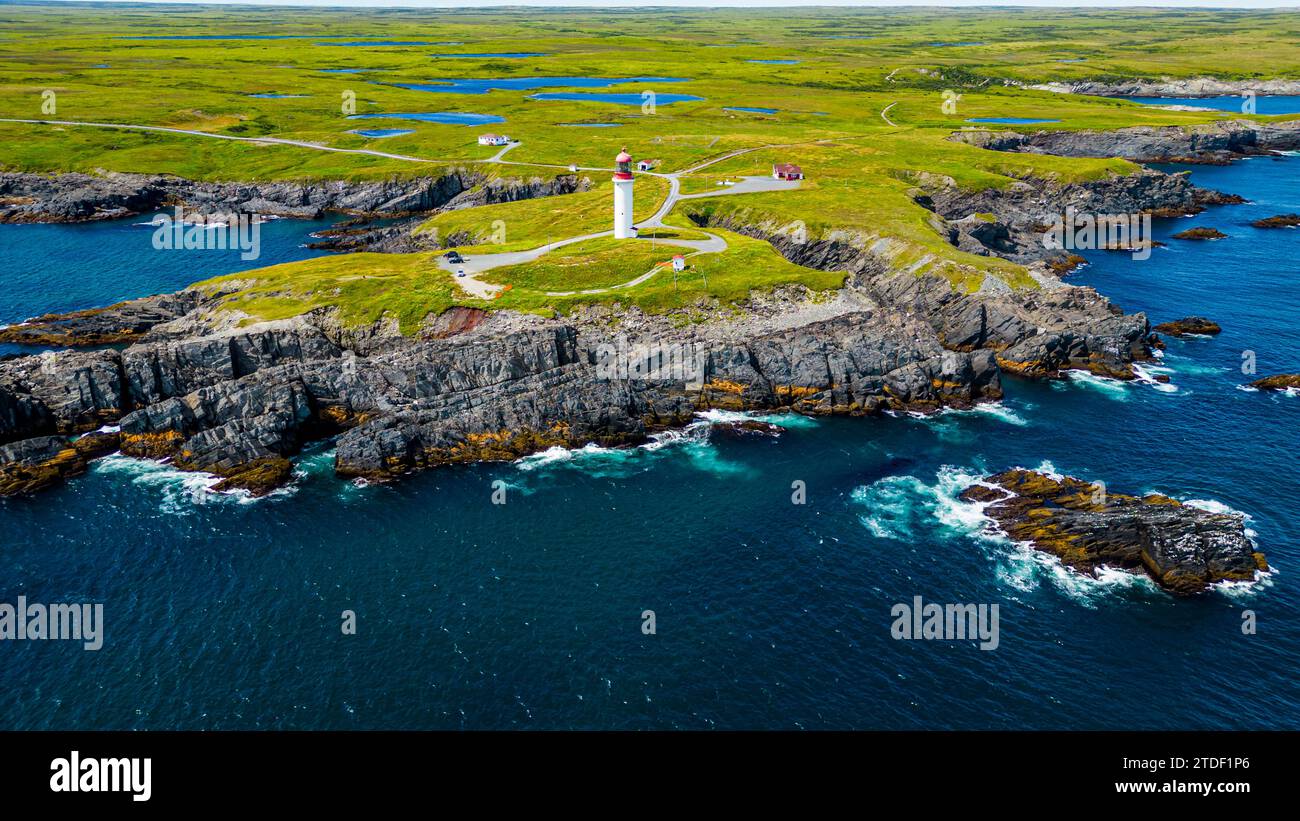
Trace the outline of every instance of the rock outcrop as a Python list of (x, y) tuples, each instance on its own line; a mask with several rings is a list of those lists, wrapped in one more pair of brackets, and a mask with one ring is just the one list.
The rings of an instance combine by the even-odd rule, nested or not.
[(128, 301), (105, 307), (37, 317), (20, 324), (0, 328), (0, 342), (57, 347), (92, 347), (136, 342), (157, 325), (177, 319), (198, 307), (201, 296), (192, 290), (177, 293), (152, 296)]
[(1217, 229), (1209, 227), (1196, 227), (1179, 232), (1172, 235), (1173, 239), (1194, 240), (1214, 240), (1227, 238), (1227, 235)]
[(1035, 471), (1016, 469), (1000, 473), (962, 492), (963, 500), (986, 503), (985, 512), (1014, 540), (1026, 542), (1084, 573), (1094, 573), (1103, 566), (1148, 574), (1160, 587), (1178, 594), (1199, 593), (1218, 581), (1254, 581), (1258, 571), (1269, 569), (1263, 554), (1256, 551), (1246, 534), (1242, 514), (1210, 512), (1155, 493), (1142, 497), (1110, 493), (1102, 486), (1069, 477), (1058, 478)]
[(1261, 390), (1284, 391), (1291, 390), (1300, 390), (1300, 374), (1279, 374), (1252, 381), (1249, 386)]
[(114, 433), (90, 433), (73, 441), (61, 436), (42, 436), (0, 446), (0, 496), (26, 495), (47, 488), (85, 471), (90, 461), (118, 450), (118, 436)]
[(1218, 335), (1222, 330), (1219, 324), (1207, 318), (1198, 316), (1194, 316), (1160, 324), (1154, 327), (1156, 332), (1174, 336), (1199, 335)]
[(0, 174), (0, 222), (43, 222), (70, 223), (127, 217), (179, 205), (196, 214), (246, 213), (280, 217), (312, 219), (331, 212), (389, 217), (425, 213), (441, 208), (459, 208), (572, 192), (590, 187), (590, 180), (566, 174), (549, 179), (489, 179), (482, 172), (450, 167), (442, 175), (370, 181), (351, 181), (236, 183), (200, 182), (170, 176), (115, 173), (96, 175), (76, 173), (53, 175), (8, 172)]
[(984, 246), (973, 234), (962, 247), (973, 252), (979, 243), (982, 253), (1040, 266), (1039, 288), (1015, 290), (1005, 287), (971, 294), (956, 289), (942, 276), (899, 273), (869, 245), (856, 245), (848, 239), (824, 239), (800, 243), (786, 235), (704, 211), (687, 213), (700, 225), (715, 226), (767, 240), (790, 261), (809, 267), (848, 271), (850, 289), (861, 291), (877, 304), (928, 323), (946, 349), (957, 351), (987, 350), (996, 354), (998, 365), (1007, 372), (1034, 378), (1059, 376), (1064, 370), (1079, 369), (1114, 378), (1134, 379), (1133, 362), (1150, 359), (1153, 340), (1145, 314), (1125, 314), (1093, 289), (1063, 284), (1044, 262), (1064, 255), (1047, 247), (1042, 240), (1046, 224), (1069, 205), (1110, 213), (1134, 212), (1153, 207), (1194, 209), (1220, 195), (1192, 185), (1184, 176), (1146, 172), (1094, 182), (1062, 186), (1047, 182), (1017, 184), (1006, 191), (969, 192), (952, 185), (936, 185), (917, 198), (951, 226), (968, 224), (974, 214), (988, 215), (972, 224), (999, 226), (997, 247)]
[(1300, 121), (1260, 122), (1245, 120), (1225, 120), (1190, 126), (1142, 126), (1101, 131), (1081, 130), (1061, 130), (1027, 133), (970, 129), (953, 133), (952, 139), (988, 149), (1050, 154), (1071, 157), (1118, 157), (1138, 162), (1174, 162), (1225, 163), (1237, 158), (1300, 148)]
[(929, 327), (914, 319), (865, 311), (741, 341), (682, 339), (700, 353), (701, 372), (668, 379), (610, 378), (598, 367), (598, 354), (610, 340), (595, 329), (531, 317), (522, 329), (495, 333), (467, 316), (446, 325), (470, 329), (426, 339), (390, 338), (387, 344), (354, 349), (306, 317), (191, 338), (138, 343), (123, 350), (49, 353), (0, 363), (0, 440), (19, 447), (7, 460), (25, 467), (56, 458), (51, 441), (113, 422), (120, 424), (120, 448), (124, 454), (170, 460), (175, 466), (222, 476), (221, 487), (265, 492), (289, 479), (288, 459), (310, 441), (337, 434), (337, 468), (340, 475), (382, 478), (444, 463), (513, 458), (550, 446), (614, 445), (643, 441), (651, 432), (685, 424), (697, 410), (713, 407), (747, 410), (774, 409), (816, 414), (868, 415), (886, 410), (932, 411), (944, 407), (962, 407), (1001, 396), (999, 373), (992, 353), (947, 351)]
[(1252, 222), (1252, 227), (1265, 229), (1274, 228), (1287, 228), (1300, 226), (1300, 214), (1291, 213), (1260, 219)]
[(1188, 78), (1164, 78), (1156, 79), (1092, 80), (1064, 83), (1056, 82), (1033, 86), (1032, 88), (1060, 93), (1071, 93), (1113, 97), (1147, 97), (1198, 98), (1242, 95), (1249, 92), (1259, 95), (1300, 95), (1300, 80), (1288, 79), (1264, 79), (1232, 80), (1210, 77)]

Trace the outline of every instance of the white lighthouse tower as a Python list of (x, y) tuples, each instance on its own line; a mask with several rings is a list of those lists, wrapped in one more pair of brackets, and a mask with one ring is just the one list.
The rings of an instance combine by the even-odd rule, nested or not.
[(613, 176), (614, 190), (614, 238), (636, 238), (636, 231), (633, 225), (633, 174), (631, 170), (632, 158), (625, 147), (616, 158), (616, 170)]

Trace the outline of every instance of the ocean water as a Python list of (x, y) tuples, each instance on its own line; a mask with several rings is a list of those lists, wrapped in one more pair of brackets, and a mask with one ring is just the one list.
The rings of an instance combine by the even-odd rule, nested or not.
[[(1090, 378), (1046, 383), (1007, 379), (1007, 399), (971, 412), (856, 420), (767, 417), (787, 426), (779, 438), (732, 439), (710, 432), (718, 413), (641, 448), (554, 450), (513, 463), (441, 468), (389, 486), (359, 486), (333, 477), (329, 442), (302, 456), (293, 487), (258, 501), (210, 492), (211, 480), (145, 461), (110, 456), (81, 478), (34, 498), (0, 500), (0, 601), (102, 601), (107, 624), (104, 648), (93, 653), (63, 642), (12, 642), (0, 647), (0, 728), (1300, 728), (1300, 600), (1296, 447), (1300, 442), (1300, 397), (1242, 391), (1241, 351), (1255, 350), (1261, 374), (1300, 369), (1299, 232), (1251, 230), (1251, 218), (1300, 209), (1299, 159), (1255, 159), (1227, 168), (1193, 167), (1194, 180), (1251, 197), (1252, 205), (1215, 208), (1193, 219), (1158, 221), (1159, 238), (1191, 225), (1216, 225), (1231, 237), (1211, 244), (1172, 240), (1145, 262), (1103, 251), (1072, 277), (1160, 320), (1202, 312), (1225, 326), (1220, 338), (1172, 341), (1161, 365), (1172, 384), (1123, 384)], [(1242, 511), (1277, 571), (1259, 582), (1177, 600), (1128, 573), (1084, 577), (989, 533), (979, 509), (955, 498), (976, 477), (1019, 464), (1105, 481), (1113, 491), (1152, 491)], [(894, 641), (890, 608), (916, 596), (928, 602), (999, 604), (1000, 645), (986, 652), (972, 642)], [(112, 269), (88, 254), (46, 280), (51, 298), (79, 278), (94, 280)], [(1240, 631), (1246, 609), (1257, 614), (1257, 635)], [(347, 609), (358, 617), (355, 636), (339, 630)], [(656, 634), (641, 632), (646, 610), (655, 611)], [(806, 485), (806, 504), (792, 503), (795, 482)], [(124, 295), (114, 282), (99, 301)]]
[[(13, 324), (46, 313), (88, 309), (146, 295), (176, 291), (193, 282), (224, 274), (317, 256), (326, 252), (306, 248), (311, 233), (329, 227), (339, 221), (338, 217), (315, 220), (270, 220), (259, 224), (260, 254), (256, 260), (242, 260), (240, 250), (157, 250), (151, 243), (156, 227), (150, 224), (158, 213), (110, 221), (69, 225), (0, 225), (0, 325)], [(0, 355), (22, 352), (22, 348), (0, 342)]]
[[(1223, 96), (1198, 98), (1182, 97), (1127, 97), (1121, 98), (1138, 103), (1165, 106), (1176, 105), (1215, 109), (1242, 114), (1246, 100), (1240, 95)], [(1300, 95), (1260, 95), (1255, 98), (1255, 113), (1262, 115), (1275, 115), (1300, 113)]]

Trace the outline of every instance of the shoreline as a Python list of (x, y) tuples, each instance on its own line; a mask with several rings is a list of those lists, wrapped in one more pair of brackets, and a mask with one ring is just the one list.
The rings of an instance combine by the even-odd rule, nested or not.
[[(720, 226), (768, 240), (793, 263), (850, 272), (834, 306), (806, 312), (807, 321), (778, 321), (817, 303), (805, 292), (753, 295), (744, 317), (675, 329), (671, 318), (630, 313), (618, 316), (618, 328), (635, 339), (705, 346), (708, 356), (701, 384), (596, 378), (596, 350), (610, 341), (614, 316), (595, 309), (557, 320), (472, 309), (445, 334), (402, 337), (385, 321), (368, 328), (344, 328), (330, 310), (240, 327), (212, 311), (216, 296), (191, 290), (17, 324), (5, 330), (45, 340), (125, 344), (121, 350), (69, 351), (0, 363), (0, 403), (16, 409), (1, 436), (0, 471), (30, 471), (41, 464), (11, 447), (33, 436), (68, 435), (110, 424), (121, 425), (121, 450), (128, 455), (171, 459), (173, 467), (219, 475), (225, 487), (265, 493), (289, 482), (288, 458), (313, 441), (337, 436), (336, 473), (381, 481), (440, 464), (520, 458), (553, 447), (637, 444), (656, 431), (678, 428), (702, 410), (790, 411), (812, 415), (872, 415), (886, 411), (928, 413), (998, 400), (1002, 373), (1043, 380), (1077, 368), (1102, 377), (1133, 380), (1135, 363), (1151, 359), (1160, 344), (1144, 314), (1125, 315), (1094, 290), (1066, 284), (1049, 268), (1053, 259), (1032, 229), (1048, 207), (1040, 201), (1069, 202), (1083, 190), (1120, 212), (1132, 209), (1192, 213), (1210, 203), (1234, 201), (1189, 184), (1184, 177), (1145, 170), (1126, 177), (976, 197), (941, 183), (917, 195), (950, 228), (952, 244), (1032, 265), (1039, 289), (961, 294), (940, 277), (905, 275), (869, 250), (826, 240), (795, 244), (747, 225)], [(887, 352), (893, 367), (853, 359), (869, 349)], [(975, 226), (966, 217), (983, 210), (996, 219)], [(402, 375), (399, 383), (369, 378), (373, 371)], [(45, 475), (53, 485), (71, 473), (57, 469)], [(74, 383), (89, 387), (72, 400), (65, 396)], [(303, 193), (271, 184), (282, 199)], [(503, 373), (486, 379), (459, 374)], [(848, 358), (832, 372), (825, 363)]]

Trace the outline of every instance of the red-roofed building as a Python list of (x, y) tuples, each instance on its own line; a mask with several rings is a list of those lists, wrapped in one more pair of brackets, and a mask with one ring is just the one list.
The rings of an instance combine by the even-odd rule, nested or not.
[(797, 165), (789, 163), (778, 163), (773, 166), (773, 178), (781, 180), (800, 180), (804, 177), (801, 167)]

